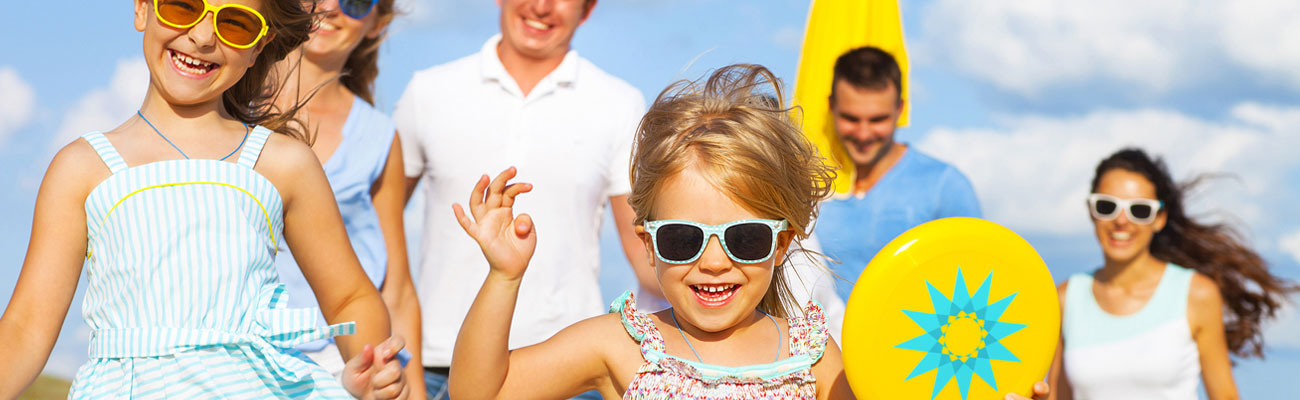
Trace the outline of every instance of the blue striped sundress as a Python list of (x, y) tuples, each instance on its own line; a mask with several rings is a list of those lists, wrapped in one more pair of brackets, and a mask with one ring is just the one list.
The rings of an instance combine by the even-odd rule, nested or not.
[(273, 265), (277, 239), (283, 229), (282, 200), (272, 183), (253, 169), (271, 130), (259, 126), (249, 132), (237, 163), (203, 159), (159, 161), (129, 168), (106, 137), (97, 131), (84, 135), (113, 174), (90, 192), (85, 203), (88, 233), (87, 285), (82, 314), (91, 331), (89, 361), (77, 371), (69, 399), (131, 398), (135, 399), (252, 398), (351, 398), (336, 379), (292, 348), (301, 343), (356, 332), (353, 322), (316, 327), (317, 309), (285, 309), (286, 294)]

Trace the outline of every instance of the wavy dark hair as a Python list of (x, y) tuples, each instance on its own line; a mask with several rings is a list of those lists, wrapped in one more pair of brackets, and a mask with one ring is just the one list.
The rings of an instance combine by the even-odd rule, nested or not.
[(1166, 213), (1167, 222), (1164, 228), (1155, 234), (1149, 246), (1150, 253), (1157, 259), (1190, 268), (1214, 280), (1219, 288), (1227, 310), (1224, 323), (1228, 349), (1237, 356), (1263, 358), (1263, 339), (1260, 322), (1266, 318), (1273, 318), (1288, 293), (1300, 290), (1296, 285), (1271, 274), (1266, 263), (1258, 253), (1246, 245), (1241, 234), (1233, 227), (1223, 223), (1209, 224), (1196, 221), (1188, 216), (1185, 209), (1185, 196), (1205, 180), (1210, 175), (1201, 175), (1182, 183), (1176, 183), (1171, 177), (1163, 159), (1150, 157), (1142, 149), (1126, 148), (1111, 155), (1097, 166), (1090, 188), (1095, 191), (1104, 173), (1118, 169), (1140, 174), (1155, 186), (1157, 199), (1163, 202), (1162, 212)]
[(286, 110), (277, 110), (273, 104), (283, 85), (267, 81), (277, 63), (308, 39), (315, 14), (315, 2), (304, 2), (300, 0), (265, 0), (258, 11), (262, 13), (268, 24), (268, 33), (263, 39), (266, 43), (254, 63), (234, 86), (224, 92), (222, 96), (225, 110), (236, 119), (246, 124), (261, 125), (276, 132), (288, 135), (309, 143), (309, 138), (303, 124), (295, 119), (295, 114), (305, 103), (301, 102)]
[[(379, 73), (378, 58), (378, 53), (380, 45), (385, 38), (387, 29), (376, 38), (364, 38), (350, 54), (344, 65), (344, 74), (338, 79), (347, 89), (373, 106), (374, 102), (374, 82)], [(396, 0), (379, 0), (371, 11), (376, 14), (376, 24), (387, 25), (395, 16), (396, 12), (394, 4)]]

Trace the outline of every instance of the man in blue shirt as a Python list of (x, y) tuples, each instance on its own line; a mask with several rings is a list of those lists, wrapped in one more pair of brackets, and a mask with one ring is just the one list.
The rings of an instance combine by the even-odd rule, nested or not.
[(922, 223), (941, 218), (958, 216), (981, 217), (980, 206), (970, 183), (956, 168), (895, 140), (897, 121), (906, 104), (901, 95), (901, 70), (892, 55), (878, 48), (864, 47), (849, 51), (838, 58), (834, 67), (830, 106), (836, 132), (854, 165), (848, 172), (853, 175), (853, 190), (823, 203), (815, 231), (826, 255), (840, 262), (832, 265), (833, 271), (846, 281), (836, 281), (836, 292), (847, 301), (857, 278), (877, 252), (900, 234)]

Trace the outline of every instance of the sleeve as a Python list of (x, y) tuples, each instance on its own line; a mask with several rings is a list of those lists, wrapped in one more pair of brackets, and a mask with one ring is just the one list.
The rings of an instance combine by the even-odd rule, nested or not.
[(982, 218), (981, 208), (972, 185), (965, 175), (954, 167), (949, 166), (944, 173), (939, 185), (938, 211), (935, 218), (957, 217), (961, 216), (966, 217)]
[(427, 160), (421, 138), (428, 133), (423, 131), (420, 121), (420, 111), (427, 106), (423, 101), (421, 90), (421, 75), (416, 73), (395, 106), (392, 118), (401, 141), (402, 152), (404, 163), (404, 173), (406, 177), (413, 178), (420, 177), (423, 173)]
[(640, 91), (632, 89), (627, 96), (631, 98), (626, 109), (620, 112), (621, 121), (619, 130), (615, 133), (620, 135), (615, 142), (615, 152), (608, 167), (607, 176), (608, 185), (605, 191), (606, 197), (628, 194), (631, 190), (630, 173), (630, 163), (633, 145), (636, 139), (637, 129), (641, 118), (645, 111), (645, 101)]

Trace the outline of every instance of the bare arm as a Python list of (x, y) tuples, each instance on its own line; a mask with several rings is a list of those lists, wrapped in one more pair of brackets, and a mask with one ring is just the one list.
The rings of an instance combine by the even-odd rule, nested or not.
[(403, 166), (400, 139), (395, 136), (385, 167), (380, 177), (372, 187), (372, 197), (384, 238), (388, 259), (384, 283), (380, 293), (389, 311), (394, 333), (403, 337), (411, 357), (404, 371), (406, 381), (411, 388), (409, 399), (424, 399), (425, 389), (420, 351), (421, 347), (421, 319), (420, 308), (410, 274), (403, 223), (403, 214), (406, 197), (405, 180), (402, 171)]
[(344, 371), (343, 384), (355, 396), (390, 398), (398, 396), (406, 389), (400, 380), (401, 368), (393, 357), (400, 349), (401, 339), (390, 339), (391, 326), (387, 311), (378, 291), (370, 282), (351, 247), (332, 191), (316, 157), (309, 147), (284, 135), (272, 135), (265, 151), (274, 153), (273, 157), (263, 156), (256, 166), (279, 188), (284, 200), (284, 238), (315, 295), (327, 322), (334, 324), (353, 320), (357, 326), (357, 334), (335, 337), (341, 355), (349, 364)]
[(664, 298), (653, 268), (650, 264), (649, 254), (645, 245), (636, 233), (634, 223), (635, 213), (627, 201), (628, 195), (610, 196), (610, 205), (614, 218), (614, 223), (618, 231), (625, 256), (631, 266), (641, 288), (646, 293), (653, 294), (660, 299)]
[(844, 371), (842, 357), (840, 349), (833, 338), (828, 338), (825, 350), (820, 360), (811, 368), (817, 382), (817, 399), (821, 400), (832, 399), (854, 399), (855, 397), (850, 388)]
[(589, 320), (571, 327), (543, 343), (512, 352), (508, 350), (509, 331), (522, 279), (536, 246), (536, 233), (530, 217), (524, 213), (515, 218), (511, 207), (516, 196), (532, 189), (527, 183), (506, 184), (517, 174), (512, 166), (489, 183), (486, 174), (478, 182), (468, 204), (472, 220), (458, 204), (453, 206), (458, 222), (480, 246), (491, 268), (461, 327), (456, 343), (450, 379), (451, 397), (462, 400), (484, 398), (560, 398), (575, 395), (607, 382), (608, 373), (594, 343), (614, 335), (593, 335), (587, 330), (596, 325)]
[[(0, 374), (0, 398), (16, 398), (41, 372), (56, 341), (74, 295), (87, 249), (87, 234), (84, 203), (90, 189), (90, 182), (102, 180), (109, 173), (88, 144), (78, 140), (60, 151), (48, 169), (37, 197), (29, 246), (15, 290), (0, 321), (0, 352), (8, 358), (4, 374)], [(85, 171), (100, 171), (91, 176)]]
[[(1048, 400), (1073, 400), (1073, 392), (1068, 381), (1068, 376), (1064, 369), (1064, 343), (1063, 326), (1062, 333), (1060, 337), (1048, 376), (1048, 383), (1055, 389)], [(1058, 291), (1059, 303), (1061, 307), (1061, 315), (1064, 316), (1066, 304), (1066, 294), (1068, 285), (1068, 281), (1058, 285)]]
[(1224, 304), (1218, 287), (1212, 279), (1198, 273), (1194, 275), (1189, 293), (1188, 306), (1188, 317), (1194, 339), (1198, 350), (1202, 375), (1208, 397), (1213, 400), (1234, 400), (1240, 397), (1231, 371), (1232, 367), (1226, 342), (1222, 311)]

